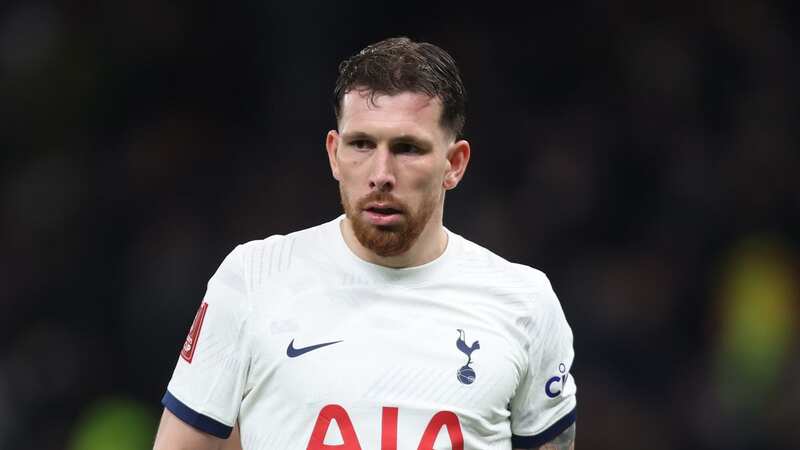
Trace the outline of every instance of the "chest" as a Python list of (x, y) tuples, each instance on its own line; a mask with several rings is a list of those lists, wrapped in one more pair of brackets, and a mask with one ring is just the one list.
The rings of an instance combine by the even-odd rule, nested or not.
[(289, 401), (307, 403), (354, 402), (380, 405), (391, 404), (428, 405), (432, 409), (465, 408), (480, 412), (505, 410), (520, 380), (525, 363), (525, 352), (514, 333), (514, 316), (476, 293), (437, 289), (420, 289), (341, 287), (306, 291), (302, 293), (272, 292), (271, 298), (259, 299), (251, 340), (252, 358), (250, 378), (251, 388), (280, 388), (281, 395)]

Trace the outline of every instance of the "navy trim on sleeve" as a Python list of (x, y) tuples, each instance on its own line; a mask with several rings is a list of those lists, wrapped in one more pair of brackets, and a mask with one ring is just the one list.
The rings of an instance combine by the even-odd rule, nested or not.
[(232, 427), (228, 426), (209, 417), (195, 411), (183, 403), (175, 397), (167, 390), (161, 402), (163, 406), (184, 422), (202, 431), (223, 439), (227, 439), (230, 435), (232, 431)]
[(537, 448), (551, 441), (563, 432), (576, 421), (576, 407), (570, 412), (541, 433), (531, 436), (524, 436), (512, 435), (512, 448), (529, 449)]

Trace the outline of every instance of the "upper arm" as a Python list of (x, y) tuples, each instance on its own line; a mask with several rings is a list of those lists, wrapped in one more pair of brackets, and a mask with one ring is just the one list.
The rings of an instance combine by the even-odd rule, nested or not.
[(548, 448), (547, 444), (552, 442), (572, 426), (576, 418), (576, 382), (570, 371), (574, 357), (572, 332), (566, 320), (559, 302), (548, 281), (544, 278), (536, 292), (525, 331), (529, 335), (527, 366), (510, 404), (511, 416), (512, 442), (515, 449), (525, 449)]
[(208, 284), (208, 288), (191, 328), (162, 401), (171, 416), (189, 426), (221, 439), (226, 439), (232, 432), (238, 416), (241, 402), (245, 395), (250, 354), (246, 328), (249, 306), (240, 247), (236, 248), (223, 262)]
[(573, 424), (552, 440), (536, 449), (524, 449), (516, 448), (513, 450), (574, 450), (576, 429), (575, 422)]
[(241, 450), (238, 428), (237, 426), (231, 435), (228, 439), (222, 439), (199, 430), (187, 424), (173, 414), (168, 409), (164, 409), (154, 444), (154, 450)]

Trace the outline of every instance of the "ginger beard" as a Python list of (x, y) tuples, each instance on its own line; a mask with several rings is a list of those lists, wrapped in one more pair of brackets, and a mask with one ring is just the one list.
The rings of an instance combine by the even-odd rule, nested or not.
[[(425, 198), (417, 211), (411, 211), (408, 206), (395, 198), (390, 193), (374, 192), (359, 200), (354, 208), (340, 184), (340, 192), (341, 202), (347, 217), (351, 222), (354, 233), (360, 244), (381, 257), (397, 256), (408, 251), (419, 237), (433, 214), (438, 200), (435, 195), (430, 195)], [(386, 202), (394, 205), (401, 210), (404, 220), (400, 224), (389, 226), (376, 226), (366, 221), (361, 214), (370, 202)]]

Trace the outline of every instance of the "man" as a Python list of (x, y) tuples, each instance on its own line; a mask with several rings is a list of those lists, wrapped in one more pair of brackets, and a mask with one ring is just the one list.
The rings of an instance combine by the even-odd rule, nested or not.
[(338, 183), (345, 215), (316, 227), (241, 245), (231, 252), (211, 279), (163, 401), (165, 408), (155, 445), (157, 449), (211, 449), (230, 448), (263, 449), (353, 450), (514, 449), (573, 449), (575, 432), (575, 382), (568, 372), (573, 361), (572, 334), (547, 278), (540, 271), (508, 261), (442, 227), (445, 192), (458, 186), (470, 158), (470, 144), (459, 137), (464, 123), (465, 92), (454, 60), (435, 45), (395, 37), (370, 46), (341, 64), (334, 96), (338, 130), (329, 131), (325, 142), (332, 173)]

